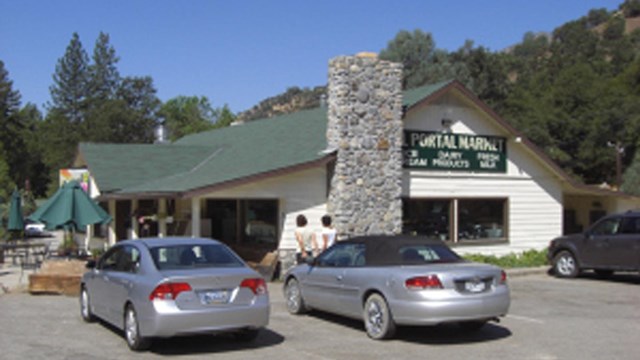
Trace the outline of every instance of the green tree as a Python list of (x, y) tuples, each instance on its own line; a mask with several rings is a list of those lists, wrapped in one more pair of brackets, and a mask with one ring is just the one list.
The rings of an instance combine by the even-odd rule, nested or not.
[(20, 119), (17, 115), (19, 110), (20, 102), (20, 96), (19, 92), (13, 89), (13, 83), (9, 78), (9, 72), (4, 68), (4, 63), (0, 60), (0, 142), (5, 152), (4, 159), (9, 168), (9, 171), (16, 169), (20, 164), (23, 146), (23, 140), (21, 136), (22, 126)]
[(417, 29), (412, 32), (403, 30), (398, 33), (393, 40), (388, 43), (387, 47), (380, 52), (380, 58), (385, 60), (402, 63), (404, 67), (403, 72), (403, 88), (408, 89), (430, 83), (434, 83), (445, 80), (464, 77), (466, 69), (463, 64), (450, 62), (449, 55), (445, 50), (436, 49), (434, 41), (431, 34)]
[(11, 184), (24, 184), (26, 180), (39, 176), (39, 152), (35, 149), (33, 140), (36, 136), (38, 123), (41, 119), (40, 113), (34, 105), (29, 104), (20, 110), (20, 95), (18, 91), (14, 90), (3, 62), (0, 60), (0, 143), (4, 149), (3, 160), (8, 168), (7, 173), (11, 180)]
[(164, 120), (164, 124), (168, 131), (170, 140), (174, 141), (186, 135), (213, 129), (218, 119), (219, 109), (214, 109), (206, 97), (188, 96), (179, 96), (169, 100), (163, 104), (160, 110), (160, 115)]
[(59, 59), (53, 76), (54, 84), (50, 87), (50, 91), (52, 99), (51, 110), (55, 110), (60, 115), (64, 115), (70, 122), (79, 123), (84, 120), (88, 90), (89, 75), (88, 56), (84, 49), (77, 33), (74, 33), (63, 57)]
[(637, 153), (631, 165), (624, 173), (623, 178), (622, 191), (629, 194), (640, 196), (640, 155)]
[(507, 68), (508, 55), (500, 53), (493, 53), (483, 47), (474, 47), (472, 41), (467, 40), (464, 46), (457, 51), (449, 55), (451, 65), (448, 70), (454, 72), (449, 74), (462, 82), (480, 98), (491, 106), (498, 110), (510, 90), (508, 78), (508, 66)]
[(133, 111), (124, 100), (117, 99), (104, 101), (90, 112), (86, 122), (86, 130), (82, 141), (117, 143), (149, 143), (153, 141), (153, 127), (156, 122), (152, 119), (145, 118), (139, 113)]
[(92, 101), (101, 101), (113, 99), (115, 96), (121, 80), (117, 67), (117, 63), (119, 59), (116, 55), (115, 48), (109, 44), (109, 35), (102, 32), (100, 33), (94, 48), (91, 65), (88, 67), (89, 73), (88, 88), (87, 97)]
[(237, 117), (229, 108), (227, 104), (225, 104), (219, 111), (219, 115), (216, 122), (214, 126), (216, 128), (221, 128), (229, 126), (235, 121), (236, 121)]
[(161, 102), (156, 96), (157, 91), (153, 84), (153, 79), (148, 76), (144, 77), (125, 77), (122, 81), (116, 93), (116, 98), (124, 101), (130, 110), (136, 113), (140, 118), (146, 122), (146, 126), (152, 128), (157, 120), (158, 116), (158, 111), (160, 110)]
[(628, 18), (640, 16), (640, 0), (625, 0), (619, 7), (619, 9), (623, 11), (624, 16)]
[(50, 109), (40, 127), (39, 138), (43, 146), (42, 159), (48, 170), (48, 177), (51, 181), (48, 182), (47, 194), (53, 194), (58, 187), (57, 179), (59, 169), (66, 168), (70, 166), (74, 158), (78, 144), (81, 139), (82, 129), (80, 124), (69, 121), (63, 111), (56, 109)]

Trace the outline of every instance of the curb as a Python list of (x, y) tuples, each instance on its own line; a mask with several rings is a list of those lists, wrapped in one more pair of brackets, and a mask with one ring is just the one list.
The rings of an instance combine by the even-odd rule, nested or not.
[(511, 277), (518, 277), (532, 275), (548, 274), (550, 270), (550, 266), (540, 266), (542, 267), (524, 268), (515, 268), (505, 269), (508, 278)]

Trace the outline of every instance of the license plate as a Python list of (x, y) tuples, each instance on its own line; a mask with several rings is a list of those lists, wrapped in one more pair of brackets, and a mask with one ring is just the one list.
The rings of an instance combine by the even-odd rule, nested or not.
[(467, 281), (469, 282), (465, 282), (465, 289), (469, 292), (476, 293), (484, 291), (486, 287), (485, 283), (481, 281)]
[(212, 290), (210, 291), (206, 291), (199, 293), (200, 297), (201, 303), (205, 305), (218, 304), (226, 304), (229, 300), (229, 290)]

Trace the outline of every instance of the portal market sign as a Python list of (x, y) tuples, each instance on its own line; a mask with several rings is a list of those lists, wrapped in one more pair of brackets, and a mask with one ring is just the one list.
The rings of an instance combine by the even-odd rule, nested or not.
[(451, 171), (462, 171), (506, 173), (506, 138), (494, 136), (484, 136), (446, 133), (418, 131), (404, 130), (405, 140), (403, 151), (403, 164), (405, 168), (410, 168)]

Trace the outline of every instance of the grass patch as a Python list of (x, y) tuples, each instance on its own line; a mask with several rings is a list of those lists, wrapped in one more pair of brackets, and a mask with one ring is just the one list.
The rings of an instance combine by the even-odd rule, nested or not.
[(470, 261), (495, 265), (504, 268), (538, 267), (548, 265), (546, 256), (547, 250), (545, 249), (540, 251), (534, 250), (528, 250), (522, 253), (516, 254), (514, 253), (499, 257), (492, 255), (473, 254), (463, 255), (464, 258)]

